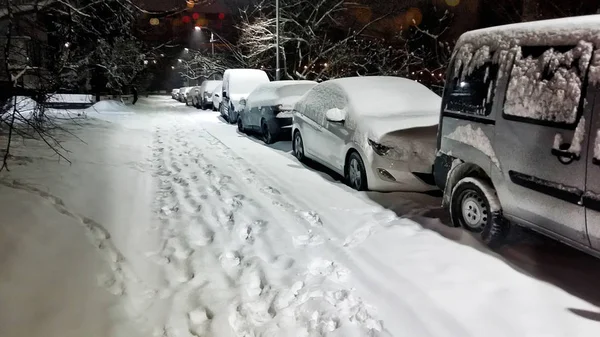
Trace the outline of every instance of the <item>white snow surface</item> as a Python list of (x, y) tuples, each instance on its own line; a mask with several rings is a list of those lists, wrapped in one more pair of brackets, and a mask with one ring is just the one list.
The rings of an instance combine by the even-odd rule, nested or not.
[(249, 94), (247, 106), (250, 108), (255, 107), (283, 105), (287, 110), (292, 109), (296, 102), (310, 89), (317, 84), (317, 82), (311, 81), (302, 81), (284, 80), (265, 83), (260, 85)]
[(0, 225), (1, 276), (0, 303), (11, 310), (0, 310), (0, 337), (158, 336), (175, 337), (282, 336), (335, 336), (488, 337), (512, 336), (577, 337), (598, 336), (598, 323), (570, 313), (568, 308), (597, 312), (597, 308), (557, 288), (520, 273), (495, 257), (446, 239), (411, 220), (398, 217), (361, 193), (355, 192), (299, 164), (288, 151), (275, 150), (242, 135), (218, 118), (218, 112), (192, 110), (167, 98), (151, 97), (121, 114), (102, 111), (81, 123), (65, 122), (65, 127), (83, 140), (61, 133), (73, 164), (57, 161), (40, 141), (16, 142), (10, 171), (0, 174), (2, 221)]
[(222, 86), (222, 80), (207, 80), (202, 83), (202, 84), (200, 88), (200, 92), (203, 93), (207, 92), (212, 94), (219, 86)]
[(90, 103), (95, 101), (95, 99), (93, 95), (81, 94), (53, 94), (53, 95), (49, 97), (47, 101), (50, 102), (55, 103)]
[[(516, 55), (507, 91), (504, 112), (509, 115), (531, 118), (539, 120), (570, 123), (575, 123), (582, 93), (582, 79), (576, 70), (582, 69), (582, 75), (589, 65), (593, 47), (591, 43), (580, 42), (576, 48), (564, 53), (548, 49), (543, 55), (536, 59), (522, 56), (520, 47)], [(544, 73), (547, 70), (553, 73), (550, 79), (544, 78)], [(579, 61), (572, 69), (571, 66), (575, 59)]]
[(470, 124), (466, 124), (468, 125), (459, 126), (451, 133), (445, 137), (471, 146), (479, 150), (487, 156), (488, 156), (493, 163), (500, 169), (500, 164), (498, 160), (492, 145), (489, 139), (480, 127), (474, 127)]

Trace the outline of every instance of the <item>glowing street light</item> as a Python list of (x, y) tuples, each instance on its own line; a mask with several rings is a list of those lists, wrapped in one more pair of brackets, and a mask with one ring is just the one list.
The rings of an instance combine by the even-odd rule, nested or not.
[(188, 48), (184, 48), (185, 53), (186, 52), (189, 52), (189, 49)]
[(171, 66), (171, 69), (174, 70), (175, 68), (175, 66)]
[(69, 43), (71, 42), (67, 42), (63, 45), (67, 48), (69, 48), (71, 44)]
[(144, 60), (144, 64), (147, 65), (148, 64), (148, 60)]
[(182, 59), (178, 59), (179, 64), (180, 63), (184, 61)]

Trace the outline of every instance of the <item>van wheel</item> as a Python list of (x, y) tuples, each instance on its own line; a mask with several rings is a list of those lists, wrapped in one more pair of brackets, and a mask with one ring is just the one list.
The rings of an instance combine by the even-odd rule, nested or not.
[(263, 120), (261, 124), (261, 130), (262, 138), (265, 144), (270, 144), (274, 143), (275, 136), (274, 136), (265, 120)]
[(352, 152), (348, 158), (345, 166), (345, 179), (347, 184), (354, 189), (360, 191), (364, 191), (368, 189), (367, 182), (367, 177), (365, 168), (363, 160), (357, 152)]
[[(488, 183), (474, 178), (466, 178), (458, 182), (453, 191), (451, 197), (450, 212), (452, 223), (457, 227), (459, 226), (479, 236), (484, 243), (491, 248), (500, 248), (505, 241), (510, 229), (510, 223), (503, 218), (501, 209), (492, 211), (491, 204), (499, 204), (495, 191)], [(488, 191), (487, 196), (483, 190)]]
[(234, 118), (234, 114), (235, 112), (233, 104), (231, 104), (228, 111), (228, 120), (230, 124), (232, 124), (236, 123), (237, 119)]
[(246, 130), (243, 124), (243, 122), (241, 116), (239, 116), (238, 119), (237, 123), (238, 129), (241, 133), (246, 133)]
[(299, 131), (295, 131), (292, 144), (293, 146), (293, 153), (296, 158), (301, 162), (305, 161), (305, 154), (303, 142), (303, 139)]

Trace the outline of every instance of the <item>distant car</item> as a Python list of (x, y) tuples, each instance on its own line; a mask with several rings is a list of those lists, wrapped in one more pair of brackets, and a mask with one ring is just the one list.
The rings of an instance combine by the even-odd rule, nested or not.
[(185, 91), (186, 87), (182, 87), (178, 90), (177, 97), (176, 99), (180, 102), (183, 102), (183, 95)]
[(181, 95), (182, 97), (182, 102), (186, 104), (186, 105), (190, 105), (191, 101), (190, 92), (196, 87), (185, 87)]
[(214, 91), (217, 87), (222, 86), (222, 80), (205, 80), (202, 84), (199, 90), (195, 106), (200, 109), (204, 109), (213, 108), (213, 103), (212, 96)]
[(238, 119), (238, 129), (242, 132), (246, 132), (251, 131), (260, 133), (264, 142), (270, 144), (276, 141), (280, 136), (286, 132), (291, 135), (292, 119), (292, 111), (295, 104), (306, 92), (315, 86), (318, 82), (308, 81), (277, 81), (275, 82), (270, 82), (259, 85), (248, 97), (243, 103), (244, 107)]
[(264, 71), (256, 69), (229, 69), (224, 72), (223, 78), (222, 91), (220, 110), (221, 115), (228, 120), (228, 122), (232, 124), (237, 123), (238, 113), (242, 108), (239, 103), (242, 99), (246, 99), (248, 96), (258, 85), (270, 82), (268, 76)]
[(200, 86), (193, 86), (195, 87), (190, 87), (188, 91), (186, 93), (186, 97), (185, 101), (186, 105), (196, 106), (195, 105), (195, 103), (194, 103), (198, 98), (200, 90)]
[(222, 99), (221, 100), (222, 90), (222, 83), (221, 83), (213, 90), (212, 97), (212, 106), (214, 111), (220, 111), (220, 106)]
[(173, 89), (171, 94), (172, 98), (173, 99), (177, 99), (179, 91), (179, 89)]
[(293, 153), (301, 161), (307, 158), (317, 161), (344, 176), (348, 185), (357, 190), (398, 191), (428, 191), (437, 189), (433, 181), (432, 167), (436, 154), (437, 126), (439, 122), (441, 97), (416, 81), (398, 77), (375, 76), (334, 79), (318, 84), (299, 100), (293, 112)]

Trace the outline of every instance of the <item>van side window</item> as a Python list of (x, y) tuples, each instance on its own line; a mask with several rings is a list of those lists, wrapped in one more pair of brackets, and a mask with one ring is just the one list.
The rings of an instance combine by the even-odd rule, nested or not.
[(586, 78), (593, 49), (593, 44), (582, 41), (577, 46), (543, 47), (530, 47), (524, 46), (517, 50), (512, 68), (506, 94), (503, 110), (503, 117), (508, 120), (512, 120), (569, 129), (575, 128), (583, 107), (584, 97), (586, 93)]
[(490, 62), (485, 63), (472, 71), (470, 74), (462, 77), (456, 75), (452, 81), (447, 96), (448, 97), (444, 108), (445, 112), (466, 114), (480, 116), (488, 116), (491, 112), (497, 77), (499, 66)]

